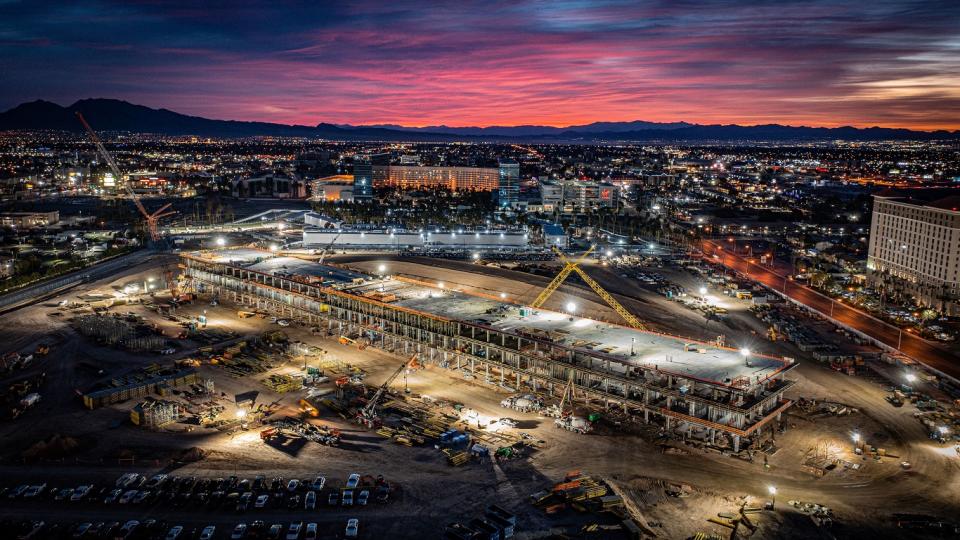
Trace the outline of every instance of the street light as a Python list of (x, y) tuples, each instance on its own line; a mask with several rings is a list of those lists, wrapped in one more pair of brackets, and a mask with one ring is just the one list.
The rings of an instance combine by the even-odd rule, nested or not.
[(505, 292), (501, 292), (500, 294), (500, 298), (502, 299), (506, 299), (507, 298), (507, 294)]
[(768, 486), (768, 491), (772, 498), (771, 505), (771, 510), (775, 509), (775, 499), (777, 491), (777, 487), (770, 485), (772, 486)]
[(707, 289), (705, 286), (701, 286), (699, 289), (700, 296), (701, 295), (706, 295), (707, 293)]
[(915, 375), (911, 373), (907, 373), (905, 377), (908, 382), (911, 383), (915, 382), (917, 379), (916, 375)]
[(748, 367), (750, 367), (749, 357), (751, 353), (750, 349), (745, 347), (740, 349), (740, 353), (743, 357), (746, 365)]
[(222, 237), (217, 237), (216, 241), (216, 245), (220, 247), (221, 247), (225, 246), (226, 242), (226, 240)]
[(275, 244), (270, 244), (269, 249), (272, 252), (274, 252), (278, 250), (278, 248), (277, 244), (273, 243)]
[(475, 261), (480, 259), (480, 254), (478, 253), (473, 253), (472, 255), (472, 259), (475, 260)]
[(382, 275), (383, 274), (385, 273), (386, 269), (386, 265), (384, 264), (380, 264), (377, 268), (378, 273)]

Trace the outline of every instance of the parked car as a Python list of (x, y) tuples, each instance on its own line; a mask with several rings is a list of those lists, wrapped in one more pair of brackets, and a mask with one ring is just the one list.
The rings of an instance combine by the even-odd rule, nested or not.
[(352, 506), (353, 504), (353, 491), (344, 491), (343, 496), (342, 505), (345, 506)]
[(321, 491), (324, 487), (326, 482), (325, 477), (321, 475), (317, 475), (314, 479), (312, 483), (310, 484), (310, 488), (316, 491)]
[(328, 497), (328, 505), (332, 506), (336, 506), (339, 502), (339, 497), (337, 492), (331, 492)]
[(366, 506), (368, 502), (370, 494), (368, 490), (362, 490), (359, 494), (357, 500), (357, 504), (362, 506)]
[(281, 536), (283, 528), (282, 524), (276, 523), (271, 525), (267, 532), (266, 536), (268, 540), (279, 540)]
[(296, 491), (299, 487), (301, 482), (297, 479), (292, 479), (287, 483), (287, 487), (286, 485), (288, 491), (292, 492)]
[(93, 487), (92, 485), (81, 485), (74, 489), (74, 490), (70, 497), (70, 500), (75, 502), (83, 499), (92, 491)]
[(127, 504), (131, 502), (137, 495), (139, 493), (138, 490), (132, 489), (127, 491), (120, 497), (119, 502), (121, 504)]
[(117, 502), (123, 493), (121, 489), (112, 489), (109, 493), (104, 500), (104, 504), (111, 504)]
[(317, 534), (318, 528), (317, 523), (308, 523), (305, 532), (304, 536), (304, 540), (317, 540)]
[(255, 504), (255, 508), (265, 508), (269, 501), (269, 494), (262, 494), (257, 497)]
[(348, 478), (346, 485), (346, 489), (352, 489), (356, 488), (359, 484), (360, 478), (359, 474), (353, 472)]
[(28, 488), (24, 491), (22, 496), (25, 498), (35, 498), (41, 495), (46, 488), (46, 483), (37, 485), (33, 485)]
[(312, 491), (308, 491), (305, 496), (304, 501), (304, 506), (305, 510), (312, 510), (316, 508), (316, 492)]
[(289, 525), (286, 537), (287, 540), (298, 540), (299, 538), (300, 532), (303, 526), (303, 522), (293, 522)]
[(231, 540), (242, 540), (246, 536), (247, 528), (246, 523), (240, 523), (235, 526), (231, 535)]
[(92, 526), (93, 524), (89, 522), (84, 522), (86, 523), (82, 523), (75, 528), (73, 534), (73, 538), (82, 538)]
[(200, 535), (199, 540), (212, 540), (215, 533), (216, 527), (212, 525), (205, 527), (202, 531)]
[(178, 540), (183, 531), (183, 526), (178, 525), (173, 527), (168, 531), (166, 536), (166, 540)]
[(131, 520), (126, 522), (120, 530), (118, 535), (125, 540), (128, 538), (132, 537), (134, 533), (140, 525), (140, 522), (135, 520)]
[(357, 518), (352, 518), (347, 521), (344, 536), (348, 538), (354, 538), (358, 536), (358, 530), (359, 522)]

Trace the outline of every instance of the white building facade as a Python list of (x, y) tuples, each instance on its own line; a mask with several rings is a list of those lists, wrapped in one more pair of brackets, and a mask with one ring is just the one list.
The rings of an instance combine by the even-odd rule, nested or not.
[(960, 198), (953, 197), (928, 204), (919, 204), (891, 197), (875, 196), (867, 263), (870, 281), (876, 287), (897, 290), (912, 296), (923, 305), (939, 309), (949, 314), (957, 314), (960, 309), (960, 206), (955, 207), (950, 204), (960, 204)]

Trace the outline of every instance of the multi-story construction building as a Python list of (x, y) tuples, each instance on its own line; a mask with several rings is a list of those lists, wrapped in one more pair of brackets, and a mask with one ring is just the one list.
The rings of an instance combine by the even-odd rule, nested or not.
[(315, 326), (332, 335), (342, 335), (400, 355), (418, 353), (421, 362), (453, 370), (472, 372), (479, 380), (559, 397), (569, 383), (578, 402), (605, 409), (616, 408), (644, 422), (657, 423), (668, 431), (739, 451), (744, 444), (757, 441), (792, 403), (783, 394), (793, 383), (784, 377), (796, 365), (792, 360), (756, 355), (707, 343), (700, 343), (575, 316), (506, 302), (495, 294), (471, 294), (400, 277), (374, 277), (297, 258), (251, 249), (231, 249), (181, 254), (187, 279), (196, 289), (236, 303), (262, 309)]
[(929, 203), (922, 203), (894, 197), (875, 196), (867, 261), (868, 277), (872, 284), (886, 293), (896, 291), (913, 296), (920, 304), (934, 307), (952, 315), (960, 313), (960, 215), (960, 197), (950, 197)]

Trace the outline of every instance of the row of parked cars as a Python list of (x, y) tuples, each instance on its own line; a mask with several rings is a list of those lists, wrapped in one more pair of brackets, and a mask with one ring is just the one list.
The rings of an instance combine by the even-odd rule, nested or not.
[[(226, 478), (202, 478), (157, 474), (149, 478), (139, 473), (126, 473), (109, 486), (90, 484), (68, 487), (51, 486), (45, 483), (21, 485), (0, 489), (0, 498), (42, 502), (63, 501), (68, 504), (107, 506), (151, 507), (160, 505), (205, 510), (218, 509), (240, 512), (259, 509), (315, 510), (324, 500), (328, 506), (366, 506), (372, 502), (387, 503), (390, 497), (392, 487), (381, 477), (361, 476), (356, 473), (350, 475), (342, 487), (330, 487), (325, 476), (319, 474), (309, 479), (275, 477), (271, 479), (261, 476), (250, 479), (233, 476)], [(91, 521), (66, 525), (31, 521), (19, 523), (23, 531), (15, 537), (32, 538), (168, 538), (172, 540), (183, 538), (208, 540), (213, 538), (215, 525), (189, 532), (179, 525), (160, 531), (155, 528), (163, 526), (154, 520), (118, 522), (97, 522)], [(229, 534), (236, 538), (301, 538), (314, 538), (316, 526), (295, 522), (286, 526), (279, 524), (268, 526), (259, 520), (249, 524), (241, 523)], [(356, 534), (359, 522), (354, 518), (347, 523), (344, 534), (349, 538), (351, 530)], [(41, 531), (56, 530), (52, 536)]]
[[(274, 523), (268, 526), (265, 521), (259, 520), (248, 524), (244, 522), (238, 523), (233, 527), (219, 532), (217, 525), (208, 525), (203, 527), (187, 528), (182, 525), (172, 525), (153, 519), (148, 519), (143, 521), (131, 520), (124, 522), (87, 522), (71, 524), (48, 523), (42, 520), (5, 524), (5, 530), (13, 534), (9, 537), (21, 540), (62, 539), (71, 538), (77, 539), (144, 540), (213, 540), (226, 537), (232, 540), (252, 540), (256, 539), (279, 540), (317, 540), (319, 533), (318, 523), (296, 521), (288, 524)], [(359, 519), (351, 518), (346, 521), (342, 536), (346, 538), (356, 538), (359, 534)]]
[[(250, 509), (281, 508), (313, 510), (320, 506), (321, 495), (328, 483), (322, 474), (310, 479), (285, 479), (279, 476), (268, 481), (263, 475), (252, 479), (242, 479), (235, 476), (213, 479), (199, 479), (195, 477), (175, 477), (160, 473), (149, 478), (136, 473), (129, 473), (120, 477), (112, 487), (98, 487), (92, 484), (61, 488), (40, 484), (23, 484), (2, 492), (7, 498), (36, 499), (77, 502), (83, 501), (108, 505), (159, 505), (233, 509), (240, 513)], [(355, 473), (349, 476), (343, 488), (329, 490), (325, 499), (328, 506), (365, 506), (373, 500), (382, 503), (389, 501), (390, 485), (380, 477), (362, 484), (360, 475)]]

